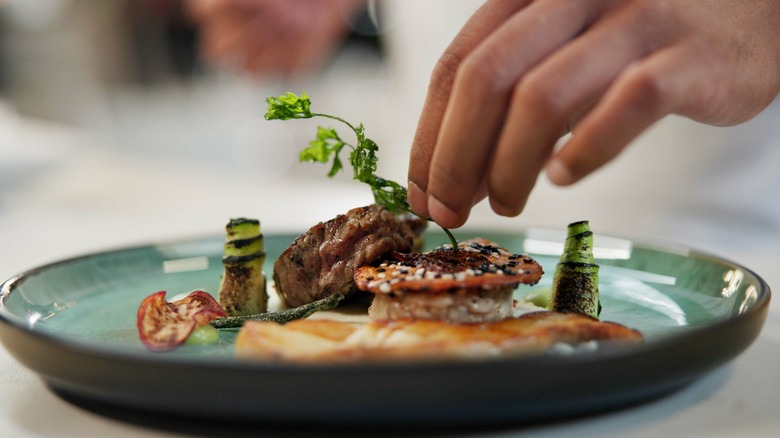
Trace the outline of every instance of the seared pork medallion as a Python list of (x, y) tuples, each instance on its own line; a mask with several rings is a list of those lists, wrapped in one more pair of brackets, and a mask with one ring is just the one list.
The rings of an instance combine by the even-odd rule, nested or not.
[(393, 253), (390, 260), (377, 266), (364, 266), (357, 270), (354, 277), (357, 288), (375, 293), (375, 297), (368, 313), (372, 320), (423, 319), (462, 323), (497, 321), (513, 315), (513, 292), (520, 283), (536, 284), (543, 274), (542, 267), (529, 256), (512, 253), (485, 239), (477, 238), (460, 242), (456, 251), (448, 245), (426, 253)]
[(284, 251), (274, 265), (274, 278), (276, 290), (288, 306), (295, 307), (339, 293), (350, 294), (356, 290), (353, 278), (356, 269), (361, 266), (376, 264), (394, 252), (410, 252), (424, 227), (421, 221), (406, 220), (375, 204), (353, 209), (326, 222), (319, 223), (297, 238), (289, 248)]

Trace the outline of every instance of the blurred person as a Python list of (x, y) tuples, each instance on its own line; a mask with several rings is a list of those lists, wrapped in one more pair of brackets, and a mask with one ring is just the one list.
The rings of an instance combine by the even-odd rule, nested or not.
[(212, 62), (230, 65), (255, 74), (286, 74), (309, 70), (325, 63), (334, 53), (350, 30), (348, 24), (366, 2), (359, 0), (190, 0), (187, 5), (191, 17), (200, 28), (201, 49), (205, 58)]

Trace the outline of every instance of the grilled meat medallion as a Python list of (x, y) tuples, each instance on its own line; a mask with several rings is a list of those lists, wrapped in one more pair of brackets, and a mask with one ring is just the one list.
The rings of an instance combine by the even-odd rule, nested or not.
[(375, 293), (375, 298), (369, 310), (369, 315), (373, 320), (418, 319), (440, 320), (457, 323), (494, 321), (510, 317), (513, 313), (513, 291), (520, 283), (537, 284), (543, 273), (542, 267), (529, 256), (512, 253), (485, 239), (476, 238), (459, 243), (457, 252), (447, 246), (425, 253), (393, 253), (391, 260), (376, 266), (363, 266), (356, 271), (354, 278), (357, 288)]
[(348, 294), (355, 290), (353, 275), (358, 267), (377, 263), (395, 251), (409, 252), (425, 226), (424, 222), (404, 220), (377, 204), (353, 209), (328, 221), (319, 223), (297, 238), (290, 247), (286, 249), (275, 263), (273, 276), (277, 291), (288, 306), (295, 307), (329, 296), (337, 292)]

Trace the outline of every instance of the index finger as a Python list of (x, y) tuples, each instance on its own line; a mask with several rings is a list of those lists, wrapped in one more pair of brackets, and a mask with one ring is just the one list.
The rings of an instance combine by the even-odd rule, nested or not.
[(429, 171), (431, 160), (458, 67), (468, 54), (500, 24), (509, 17), (529, 4), (531, 0), (511, 2), (491, 0), (478, 9), (450, 44), (437, 63), (432, 73), (426, 97), (411, 148), (409, 169), (408, 192), (410, 206), (415, 213), (425, 217), (429, 217), (427, 194)]

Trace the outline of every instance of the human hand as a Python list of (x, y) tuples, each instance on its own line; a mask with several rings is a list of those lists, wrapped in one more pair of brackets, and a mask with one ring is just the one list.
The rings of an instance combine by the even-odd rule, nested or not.
[(200, 27), (201, 48), (206, 60), (217, 63), (231, 63), (252, 74), (277, 73), (290, 73), (315, 67), (325, 62), (336, 49), (348, 30), (348, 22), (365, 1), (358, 0), (189, 0), (188, 9), (195, 23)]
[[(746, 121), (765, 108), (780, 91), (780, 3), (776, 0), (709, 0), (687, 1), (638, 0), (524, 0), (516, 1), (490, 0), (474, 14), (441, 57), (432, 74), (428, 92), (411, 151), (409, 173), (409, 202), (414, 211), (448, 228), (464, 224), (473, 205), (488, 196), (492, 208), (498, 215), (513, 216), (521, 212), (542, 169), (554, 184), (567, 185), (576, 182), (617, 156), (623, 148), (653, 123), (671, 113), (714, 125), (732, 125)], [(557, 151), (554, 145), (573, 126), (572, 137)]]

